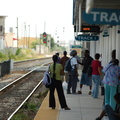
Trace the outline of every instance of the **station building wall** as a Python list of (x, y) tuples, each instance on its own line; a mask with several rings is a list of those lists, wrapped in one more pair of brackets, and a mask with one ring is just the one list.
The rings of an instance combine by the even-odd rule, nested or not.
[[(112, 50), (116, 49), (116, 58), (119, 59), (120, 62), (120, 33), (118, 33), (119, 29), (120, 26), (116, 25), (118, 26), (112, 26), (108, 27), (107, 25), (104, 25), (102, 26), (103, 30), (99, 35), (99, 40), (97, 41), (91, 41), (90, 44), (90, 55), (94, 58), (95, 53), (99, 53), (103, 56), (99, 59), (102, 61), (102, 66), (104, 66), (109, 63), (109, 62), (111, 59), (111, 54)], [(106, 28), (107, 28), (109, 36), (105, 37), (103, 37), (104, 31)]]

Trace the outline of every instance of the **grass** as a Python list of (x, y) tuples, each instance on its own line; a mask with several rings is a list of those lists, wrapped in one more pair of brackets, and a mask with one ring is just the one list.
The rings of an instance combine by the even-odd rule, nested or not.
[(45, 92), (37, 94), (38, 95), (33, 95), (31, 99), (25, 103), (21, 109), (10, 119), (12, 120), (33, 120), (38, 110), (42, 103), (42, 102), (46, 96), (48, 92), (48, 90), (45, 90)]

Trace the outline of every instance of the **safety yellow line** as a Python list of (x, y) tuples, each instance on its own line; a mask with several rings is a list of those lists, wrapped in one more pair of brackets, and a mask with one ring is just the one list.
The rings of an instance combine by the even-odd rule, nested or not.
[(47, 95), (42, 103), (42, 104), (35, 117), (34, 120), (57, 120), (58, 119), (59, 109), (60, 108), (59, 105), (58, 98), (56, 94), (57, 94), (55, 90), (56, 107), (57, 108), (53, 109), (49, 108), (49, 92)]

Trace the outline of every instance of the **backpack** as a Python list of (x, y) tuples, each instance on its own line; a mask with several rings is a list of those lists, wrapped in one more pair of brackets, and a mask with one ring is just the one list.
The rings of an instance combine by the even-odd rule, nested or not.
[(70, 72), (72, 68), (71, 63), (71, 59), (73, 58), (69, 59), (68, 60), (65, 65), (64, 70)]
[(52, 82), (51, 77), (49, 73), (49, 71), (46, 71), (44, 74), (43, 80), (43, 84), (44, 84), (46, 88), (50, 88)]

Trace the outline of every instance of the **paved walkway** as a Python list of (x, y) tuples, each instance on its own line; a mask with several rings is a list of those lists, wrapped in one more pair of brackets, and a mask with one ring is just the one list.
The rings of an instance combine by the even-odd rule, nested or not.
[[(103, 100), (103, 96), (100, 95), (99, 98), (95, 99), (93, 98), (89, 95), (88, 94), (89, 89), (88, 88), (87, 86), (83, 86), (83, 94), (78, 95), (80, 94), (73, 95), (75, 94), (67, 94), (65, 95), (66, 97), (67, 102), (68, 106), (72, 109), (69, 111), (61, 110), (61, 108), (58, 116), (58, 120), (95, 120), (95, 119), (100, 113), (102, 109)], [(79, 88), (79, 84), (78, 82), (78, 86)]]
[[(64, 110), (60, 108), (57, 96), (57, 93), (56, 96), (56, 102), (57, 106), (55, 110), (52, 110), (52, 109), (48, 107), (48, 102), (49, 98), (47, 94), (47, 96), (43, 102), (41, 107), (38, 112), (34, 120), (95, 120), (96, 116), (97, 118), (98, 116), (102, 110), (103, 100), (103, 96), (99, 95), (99, 98), (95, 99), (90, 96), (92, 95), (88, 95), (89, 90), (88, 86), (83, 86), (83, 89), (82, 94), (66, 94), (66, 90), (64, 90), (65, 95), (68, 106), (72, 109), (70, 110)], [(79, 83), (78, 81), (77, 92), (79, 89)], [(81, 73), (81, 71), (78, 72)], [(101, 92), (101, 90), (98, 91)], [(107, 120), (105, 119), (104, 119), (102, 120)]]
[[(57, 93), (56, 96), (57, 106), (55, 110), (50, 109), (48, 106), (48, 101), (49, 99), (48, 94), (44, 101), (34, 120), (95, 120), (95, 119), (100, 113), (102, 109), (103, 100), (103, 96), (99, 95), (99, 98), (95, 99), (91, 97), (88, 93), (89, 90), (87, 86), (83, 86), (83, 94), (66, 94), (66, 89), (65, 91), (65, 95), (68, 106), (72, 109), (70, 110), (64, 110), (60, 108), (57, 96)], [(79, 84), (78, 82), (78, 86), (79, 88)]]

